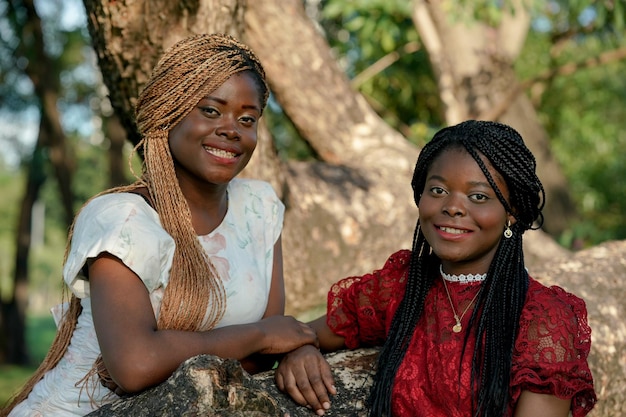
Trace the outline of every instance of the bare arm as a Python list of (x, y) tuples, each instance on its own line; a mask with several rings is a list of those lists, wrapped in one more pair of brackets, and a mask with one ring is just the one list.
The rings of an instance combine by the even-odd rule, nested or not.
[(328, 326), (326, 322), (327, 316), (324, 315), (308, 323), (316, 332), (319, 342), (320, 349), (325, 352), (333, 352), (345, 348), (345, 338), (334, 333), (332, 331)]
[[(115, 383), (125, 392), (136, 392), (165, 381), (184, 360), (199, 354), (211, 354), (226, 358), (243, 359), (255, 353), (283, 353), (309, 343), (316, 344), (316, 335), (309, 326), (292, 318), (273, 314), (255, 323), (225, 327), (205, 332), (193, 332), (173, 330), (158, 330), (147, 289), (141, 280), (117, 258), (104, 252), (92, 262), (89, 270), (93, 319), (104, 362)], [(280, 311), (280, 296), (272, 295), (268, 311)]]
[(553, 395), (541, 394), (533, 393), (529, 391), (522, 391), (515, 410), (514, 417), (566, 417), (569, 415), (571, 404), (571, 400), (567, 399), (561, 399)]

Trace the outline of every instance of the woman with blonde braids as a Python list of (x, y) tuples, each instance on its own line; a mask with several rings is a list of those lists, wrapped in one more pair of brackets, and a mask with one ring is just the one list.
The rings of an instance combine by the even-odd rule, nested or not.
[(163, 54), (136, 104), (136, 118), (145, 160), (143, 175), (134, 184), (109, 190), (89, 200), (75, 220), (64, 264), (63, 277), (73, 296), (59, 315), (59, 332), (46, 358), (34, 376), (1, 414), (13, 417), (38, 415), (53, 416), (84, 415), (124, 393), (136, 393), (166, 380), (184, 360), (203, 353), (240, 360), (245, 369), (251, 372), (264, 369), (272, 355), (287, 352), (307, 344), (317, 345), (316, 334), (309, 326), (284, 315), (281, 236), (284, 207), (267, 182), (234, 178), (245, 168), (256, 146), (257, 126), (269, 95), (262, 66), (249, 48), (227, 35), (197, 35), (178, 42)]

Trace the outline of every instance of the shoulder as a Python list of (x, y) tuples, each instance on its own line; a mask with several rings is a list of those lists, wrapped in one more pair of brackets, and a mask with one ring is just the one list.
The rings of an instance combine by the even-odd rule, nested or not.
[(284, 205), (276, 194), (272, 186), (267, 182), (261, 180), (251, 179), (242, 179), (236, 178), (230, 182), (228, 187), (229, 205), (238, 216), (243, 216), (246, 218), (255, 218), (264, 219), (269, 222), (274, 223), (282, 223), (282, 219), (284, 214)]
[(234, 178), (229, 184), (228, 189), (229, 195), (243, 198), (252, 196), (263, 197), (272, 197), (278, 199), (274, 189), (268, 182), (262, 180), (242, 178)]
[(331, 290), (336, 292), (341, 288), (353, 287), (359, 292), (363, 291), (363, 287), (367, 287), (374, 292), (381, 291), (382, 288), (389, 288), (393, 289), (389, 295), (395, 290), (403, 289), (406, 282), (406, 273), (409, 266), (411, 254), (411, 250), (399, 250), (389, 256), (382, 268), (360, 276), (354, 276), (343, 278), (332, 286)]
[(409, 265), (411, 257), (412, 251), (408, 249), (402, 249), (389, 256), (383, 268), (387, 270), (400, 270), (404, 271)]
[(553, 314), (559, 311), (570, 312), (575, 315), (583, 314), (586, 318), (586, 307), (584, 301), (576, 295), (567, 291), (561, 287), (555, 285), (551, 286), (547, 286), (532, 277), (529, 280), (529, 285), (528, 292), (524, 309), (530, 309), (535, 312), (545, 312), (542, 314)]
[(596, 398), (593, 387), (593, 378), (587, 361), (591, 344), (591, 330), (587, 322), (587, 313), (585, 304), (582, 299), (558, 286), (546, 286), (531, 278), (527, 298), (520, 319), (519, 333), (515, 343), (511, 382), (512, 396), (516, 402), (523, 390), (544, 394), (555, 395), (560, 398), (571, 398), (573, 415), (584, 415), (595, 405)]
[(128, 215), (133, 213), (142, 217), (158, 220), (158, 215), (146, 201), (142, 196), (132, 193), (111, 193), (97, 196), (88, 201), (83, 207), (78, 214), (77, 221), (87, 218), (101, 219), (106, 218), (107, 222), (118, 220), (125, 218), (124, 214)]
[(175, 247), (174, 239), (162, 228), (158, 215), (139, 194), (128, 193), (112, 193), (97, 196), (87, 202), (80, 212), (73, 227), (70, 249), (64, 267), (64, 280), (80, 298), (87, 296), (89, 292), (81, 289), (81, 281), (86, 280), (79, 275), (87, 260), (95, 257), (104, 252), (110, 253), (118, 258), (141, 278), (150, 290), (166, 282)]
[[(518, 342), (535, 352), (535, 357), (546, 357), (549, 362), (556, 362), (567, 361), (570, 357), (586, 358), (590, 350), (591, 336), (591, 330), (588, 324), (586, 305), (582, 299), (558, 286), (547, 286), (530, 277), (528, 294), (520, 319), (520, 328)], [(573, 356), (559, 354), (555, 355), (555, 352), (569, 353)]]

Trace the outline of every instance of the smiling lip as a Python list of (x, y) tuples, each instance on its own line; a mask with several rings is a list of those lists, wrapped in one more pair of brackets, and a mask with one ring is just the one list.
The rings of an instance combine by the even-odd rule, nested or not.
[(448, 226), (436, 226), (436, 230), (440, 233), (439, 234), (449, 239), (460, 238), (468, 235), (472, 231), (465, 229), (461, 229)]
[(226, 159), (234, 159), (238, 157), (238, 154), (234, 152), (229, 151), (222, 149), (212, 147), (207, 145), (203, 145), (203, 149), (208, 153), (219, 158)]

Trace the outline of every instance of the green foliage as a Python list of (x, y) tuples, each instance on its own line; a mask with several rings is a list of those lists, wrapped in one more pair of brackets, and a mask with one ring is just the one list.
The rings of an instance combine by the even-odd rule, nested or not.
[[(323, 5), (321, 24), (326, 31), (328, 40), (339, 56), (346, 72), (353, 80), (359, 83), (354, 85), (368, 100), (370, 104), (386, 122), (399, 131), (409, 139), (419, 145), (423, 144), (432, 133), (432, 126), (438, 127), (443, 123), (437, 85), (434, 79), (426, 52), (419, 42), (417, 32), (411, 18), (412, 3), (401, 0), (327, 0)], [(364, 78), (361, 78), (381, 60), (388, 59), (392, 63), (379, 71)]]
[[(582, 217), (560, 240), (564, 245), (576, 247), (598, 243), (605, 240), (626, 238), (623, 214), (626, 210), (625, 189), (613, 179), (625, 177), (624, 150), (624, 101), (626, 94), (623, 78), (624, 64), (620, 62), (588, 69), (579, 69), (572, 75), (557, 75), (529, 92), (536, 102), (539, 115), (552, 139), (552, 150), (564, 169)], [(392, 65), (356, 85), (377, 112), (392, 126), (419, 145), (432, 137), (433, 131), (443, 123), (439, 109), (440, 101), (426, 52), (420, 48), (416, 52), (406, 53), (406, 45), (419, 45), (419, 39), (411, 19), (412, 3), (404, 1), (328, 0), (323, 3), (322, 24), (329, 40), (350, 77), (356, 80), (381, 58), (397, 53), (399, 57)], [(529, 35), (522, 57), (515, 64), (521, 80), (535, 77), (544, 72), (567, 64), (595, 57), (604, 52), (624, 46), (624, 2), (577, 0), (526, 0), (521, 3), (533, 16), (533, 29)], [(504, 12), (518, 13), (514, 1), (495, 2), (491, 0), (446, 0), (444, 6), (447, 17), (460, 20), (469, 25), (478, 23), (498, 25)]]
[[(563, 168), (580, 213), (580, 219), (559, 239), (564, 246), (578, 248), (596, 244), (603, 241), (626, 238), (626, 183), (618, 179), (626, 177), (626, 165), (623, 158), (626, 153), (626, 119), (624, 115), (624, 104), (626, 100), (626, 82), (623, 75), (626, 70), (626, 63), (622, 60), (588, 66), (584, 65), (572, 74), (556, 76), (531, 88), (531, 96), (536, 103), (540, 117), (551, 138), (551, 149)], [(556, 28), (551, 31), (536, 31), (531, 33), (522, 56), (517, 63), (518, 72), (525, 78), (532, 78), (544, 69), (561, 67), (573, 63), (593, 63), (603, 53), (626, 46), (626, 37), (602, 26), (597, 32), (582, 33), (565, 39), (557, 34), (560, 29)], [(554, 47), (554, 39), (560, 40), (558, 49)], [(537, 90), (542, 94), (532, 94)]]

